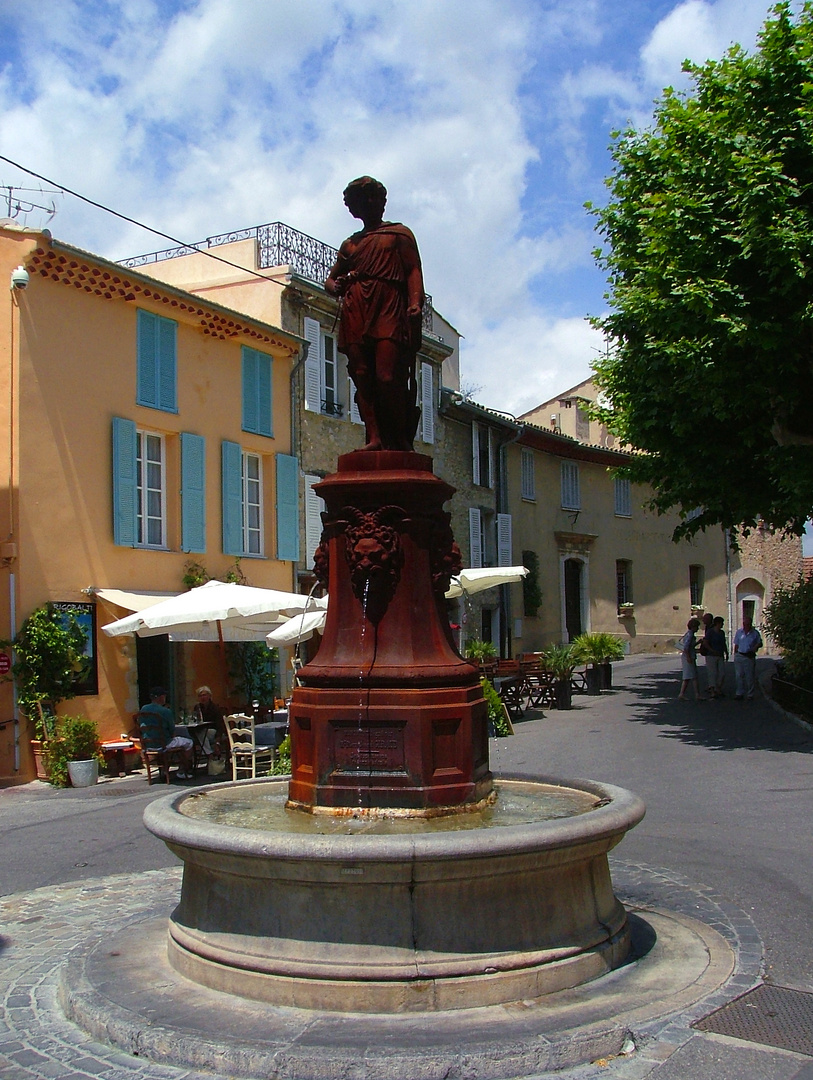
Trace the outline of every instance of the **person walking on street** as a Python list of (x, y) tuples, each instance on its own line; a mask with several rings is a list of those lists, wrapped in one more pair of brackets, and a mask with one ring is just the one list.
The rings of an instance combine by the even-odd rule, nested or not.
[(701, 625), (697, 618), (691, 618), (687, 624), (687, 631), (680, 640), (682, 681), (678, 700), (686, 700), (686, 691), (690, 683), (692, 683), (695, 701), (699, 701), (696, 655), (697, 644), (695, 634)]
[(763, 641), (758, 631), (754, 628), (750, 617), (744, 615), (741, 628), (737, 630), (734, 639), (734, 658), (736, 682), (736, 692), (735, 696), (737, 700), (753, 700), (756, 682), (755, 675), (755, 663), (757, 651), (763, 647)]
[(706, 648), (706, 669), (708, 682), (707, 693), (711, 698), (718, 698), (723, 697), (723, 687), (725, 668), (725, 662), (730, 658), (726, 638), (723, 630), (724, 620), (720, 616), (714, 618), (704, 637)]
[(706, 686), (705, 693), (712, 697), (711, 692), (713, 684), (713, 674), (708, 662), (708, 658), (710, 651), (708, 640), (709, 633), (712, 627), (713, 619), (713, 615), (709, 612), (705, 612), (702, 616), (701, 620), (703, 635), (698, 644), (697, 652), (706, 659)]

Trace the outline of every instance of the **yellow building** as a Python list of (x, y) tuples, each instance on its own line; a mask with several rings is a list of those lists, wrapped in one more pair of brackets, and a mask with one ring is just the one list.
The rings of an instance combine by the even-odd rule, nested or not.
[(528, 551), (534, 553), (543, 603), (535, 613), (525, 610), (521, 586), (512, 587), (513, 641), (515, 651), (535, 651), (551, 643), (571, 640), (581, 632), (605, 631), (622, 636), (630, 653), (670, 651), (693, 615), (709, 611), (729, 621), (727, 590), (727, 557), (724, 533), (719, 528), (675, 544), (670, 537), (678, 521), (677, 515), (656, 515), (646, 510), (647, 491), (612, 473), (627, 457), (617, 451), (582, 444), (566, 436), (523, 423), (517, 439), (507, 445), (506, 473), (512, 513), (514, 561), (529, 565)]
[[(0, 280), (8, 283), (8, 299), (0, 307), (0, 410), (5, 436), (0, 442), (0, 469), (5, 489), (0, 501), (0, 637), (11, 638), (27, 616), (42, 603), (84, 604), (93, 632), (96, 691), (63, 704), (60, 712), (82, 713), (98, 722), (103, 739), (128, 730), (151, 682), (168, 684), (175, 709), (193, 704), (195, 683), (207, 681), (222, 701), (227, 693), (223, 660), (216, 645), (174, 645), (166, 639), (107, 638), (98, 628), (145, 603), (138, 595), (180, 593), (187, 563), (198, 563), (211, 578), (224, 577), (237, 563), (252, 585), (292, 591), (299, 550), (298, 462), (291, 452), (290, 374), (301, 353), (302, 340), (262, 321), (193, 295), (9, 222), (0, 224)], [(33, 763), (28, 743), (33, 733), (25, 717), (15, 721), (11, 685), (1, 684), (0, 783), (32, 778)]]

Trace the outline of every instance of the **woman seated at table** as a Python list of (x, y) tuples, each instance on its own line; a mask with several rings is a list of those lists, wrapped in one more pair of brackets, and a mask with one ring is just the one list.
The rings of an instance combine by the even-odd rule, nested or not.
[(217, 757), (223, 756), (228, 749), (229, 744), (224, 721), (224, 711), (213, 702), (211, 689), (204, 684), (196, 690), (198, 701), (193, 710), (192, 722), (196, 724), (206, 724), (209, 728), (206, 737), (207, 751)]

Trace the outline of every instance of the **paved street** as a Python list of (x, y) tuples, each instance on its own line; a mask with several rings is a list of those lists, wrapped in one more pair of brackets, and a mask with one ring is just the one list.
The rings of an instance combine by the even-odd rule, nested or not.
[[(647, 800), (647, 816), (614, 853), (620, 892), (645, 887), (648, 866), (661, 884), (667, 882), (682, 910), (710, 923), (713, 909), (736, 933), (741, 951), (741, 992), (758, 980), (761, 948), (765, 981), (788, 991), (792, 1000), (806, 1005), (813, 990), (813, 947), (808, 929), (813, 921), (813, 863), (810, 852), (813, 775), (813, 736), (779, 714), (766, 701), (677, 702), (679, 660), (676, 655), (628, 660), (614, 668), (618, 688), (594, 698), (576, 697), (571, 712), (552, 711), (516, 724), (516, 736), (491, 744), (494, 770), (590, 777), (633, 789)], [(102, 1048), (58, 1017), (53, 970), (76, 934), (99, 928), (93, 905), (102, 903), (118, 926), (151, 898), (164, 897), (169, 908), (180, 877), (174, 857), (142, 828), (144, 804), (167, 790), (135, 777), (100, 783), (95, 789), (57, 792), (41, 784), (0, 791), (3, 855), (0, 861), (0, 935), (4, 967), (0, 983), (6, 1010), (0, 1022), (0, 1077), (10, 1080), (42, 1080), (46, 1077), (191, 1077), (199, 1074)], [(669, 1028), (643, 1035), (640, 1047), (628, 1056), (558, 1074), (569, 1079), (607, 1076), (623, 1080), (813, 1080), (813, 1057), (753, 1040), (694, 1031), (678, 1016)], [(771, 661), (761, 660), (760, 669), (767, 674)]]

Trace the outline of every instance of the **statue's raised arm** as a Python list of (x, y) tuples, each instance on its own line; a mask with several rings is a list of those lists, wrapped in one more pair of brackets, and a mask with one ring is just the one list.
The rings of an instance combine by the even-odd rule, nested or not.
[(366, 450), (411, 450), (419, 416), (415, 363), (422, 337), (422, 312), (425, 298), (420, 257), (413, 233), (403, 224), (382, 221), (387, 193), (382, 183), (365, 176), (351, 182), (344, 191), (344, 201), (352, 215), (363, 221), (363, 229), (342, 242), (336, 262), (325, 283), (326, 291), (341, 299), (338, 347), (348, 357), (348, 370), (356, 389), (355, 399), (366, 430)]

